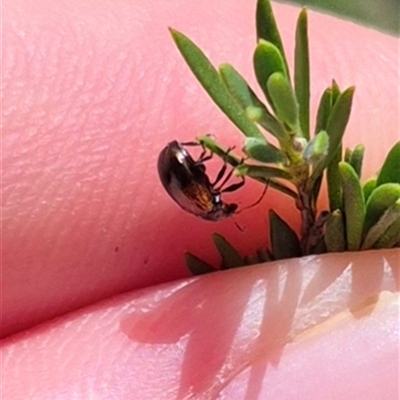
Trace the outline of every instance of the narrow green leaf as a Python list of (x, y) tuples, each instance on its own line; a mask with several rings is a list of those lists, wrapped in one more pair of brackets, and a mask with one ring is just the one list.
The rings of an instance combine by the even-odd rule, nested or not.
[(303, 9), (298, 18), (296, 30), (295, 59), (294, 82), (295, 92), (299, 107), (299, 118), (301, 130), (305, 138), (309, 140), (310, 134), (309, 130), (310, 98), (310, 76), (309, 55), (307, 25), (307, 14), (306, 9)]
[(234, 155), (226, 149), (221, 147), (221, 146), (209, 136), (205, 135), (197, 137), (198, 142), (200, 143), (207, 149), (221, 158), (225, 161), (231, 166), (236, 167), (241, 164), (241, 159)]
[(280, 182), (272, 179), (269, 179), (266, 181), (261, 178), (254, 177), (253, 179), (258, 180), (258, 181), (267, 183), (270, 187), (292, 198), (296, 201), (298, 201), (298, 195), (296, 192)]
[(345, 224), (347, 247), (348, 251), (354, 251), (359, 249), (361, 244), (365, 214), (365, 206), (363, 192), (357, 175), (351, 165), (345, 162), (339, 162), (339, 170), (342, 179), (343, 193), (343, 199), (345, 215)]
[(329, 145), (329, 137), (326, 131), (320, 131), (313, 139), (309, 141), (303, 153), (303, 157), (310, 165), (315, 164), (321, 160), (322, 158), (326, 156), (328, 151)]
[(325, 235), (324, 238), (327, 249), (327, 252), (342, 252), (346, 250), (345, 230), (342, 212), (339, 210), (334, 210), (330, 215), (326, 225)]
[[(363, 242), (362, 249), (368, 249), (372, 248), (379, 239), (381, 239), (388, 230), (393, 224), (400, 220), (400, 199), (399, 199), (385, 211), (376, 224), (370, 228)], [(400, 239), (400, 230), (396, 229), (399, 233), (398, 239)], [(390, 236), (393, 237), (392, 232), (388, 232)]]
[(323, 93), (321, 97), (317, 113), (315, 132), (314, 133), (315, 135), (322, 130), (326, 130), (329, 117), (332, 107), (332, 88), (327, 88)]
[(352, 155), (352, 150), (350, 148), (346, 148), (344, 154), (344, 161), (350, 164), (351, 159)]
[(371, 178), (364, 183), (363, 187), (364, 197), (366, 202), (367, 202), (371, 194), (376, 187), (377, 185), (377, 178), (375, 177), (373, 178)]
[(272, 74), (276, 72), (280, 72), (286, 76), (285, 66), (284, 61), (280, 52), (278, 48), (274, 44), (265, 41), (261, 39), (259, 43), (256, 47), (253, 57), (253, 62), (255, 74), (258, 82), (272, 108), (274, 109), (274, 105), (271, 100), (268, 93), (267, 88), (267, 82), (269, 78)]
[(286, 161), (286, 157), (279, 149), (264, 141), (257, 138), (245, 138), (245, 144), (243, 148), (243, 152), (248, 156), (254, 160), (266, 163), (272, 163), (276, 164), (279, 163), (283, 163)]
[(400, 183), (400, 140), (392, 147), (387, 156), (384, 163), (378, 176), (377, 183), (377, 187), (385, 183)]
[(364, 155), (365, 147), (362, 145), (357, 145), (353, 151), (352, 151), (349, 163), (354, 169), (359, 177), (361, 177), (363, 159)]
[(364, 232), (368, 232), (371, 227), (375, 225), (386, 210), (388, 208), (392, 205), (397, 202), (400, 197), (400, 184), (394, 183), (386, 183), (379, 186), (373, 190), (366, 204), (366, 215), (365, 219)]
[(217, 71), (204, 54), (191, 40), (181, 33), (175, 30), (170, 29), (171, 34), (179, 50), (190, 68), (200, 83), (217, 105), (238, 128), (242, 131), (245, 136), (263, 138), (262, 134), (254, 123), (248, 119), (244, 111), (234, 99), (225, 85)]
[(235, 174), (239, 176), (247, 176), (253, 178), (263, 178), (267, 180), (270, 178), (282, 179), (291, 180), (292, 176), (286, 171), (282, 169), (267, 166), (253, 165), (246, 164), (242, 164), (235, 168)]
[(244, 265), (245, 263), (243, 259), (232, 245), (220, 234), (215, 233), (212, 235), (212, 239), (222, 259), (222, 265), (221, 269), (227, 269), (231, 268), (240, 267)]
[(354, 87), (349, 88), (339, 95), (334, 105), (329, 117), (326, 130), (330, 139), (330, 144), (328, 154), (323, 163), (320, 163), (314, 170), (312, 174), (311, 181), (314, 181), (331, 162), (334, 158), (342, 141), (343, 136), (350, 116), (351, 109), (354, 92)]
[(273, 135), (280, 140), (287, 140), (288, 135), (283, 125), (270, 113), (262, 102), (258, 98), (242, 76), (229, 64), (222, 64), (219, 69), (219, 72), (224, 83), (233, 97), (241, 106), (245, 112), (246, 116), (252, 121), (256, 122)]
[(332, 89), (332, 107), (335, 105), (341, 93), (340, 89), (336, 81), (334, 80), (332, 80), (331, 91)]
[(275, 45), (279, 50), (282, 55), (284, 62), (287, 75), (289, 70), (287, 63), (283, 46), (279, 31), (276, 22), (269, 0), (258, 0), (256, 10), (256, 24), (257, 38), (258, 40), (263, 39)]
[(245, 109), (246, 107), (253, 106), (259, 108), (265, 109), (264, 105), (257, 97), (245, 80), (233, 66), (227, 63), (220, 65), (219, 70), (222, 79), (226, 85), (232, 95), (239, 104)]
[(291, 127), (294, 132), (299, 133), (299, 111), (297, 102), (295, 95), (288, 79), (280, 72), (276, 72), (271, 74), (267, 82), (267, 90), (277, 114), (280, 118), (282, 120)]
[(340, 174), (339, 169), (339, 163), (342, 157), (342, 146), (340, 145), (337, 151), (332, 160), (328, 166), (327, 171), (327, 182), (328, 196), (331, 213), (332, 212), (337, 209), (342, 209), (343, 206), (342, 201), (342, 183)]
[(288, 224), (277, 214), (271, 209), (269, 212), (270, 238), (271, 244), (271, 249), (274, 259), (277, 260), (296, 257), (300, 257), (302, 254), (299, 240), (296, 234)]
[(192, 275), (196, 276), (209, 273), (214, 272), (217, 270), (211, 266), (207, 263), (192, 254), (187, 252), (186, 254), (185, 252), (185, 261), (188, 268)]
[(386, 231), (378, 240), (374, 245), (374, 248), (380, 249), (381, 248), (387, 248), (400, 247), (400, 218), (397, 218), (397, 219)]

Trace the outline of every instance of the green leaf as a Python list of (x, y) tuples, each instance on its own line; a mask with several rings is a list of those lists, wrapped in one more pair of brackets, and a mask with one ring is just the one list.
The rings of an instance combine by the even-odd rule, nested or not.
[(339, 170), (342, 179), (343, 193), (343, 200), (345, 215), (345, 223), (347, 247), (348, 251), (354, 251), (359, 249), (361, 244), (365, 214), (365, 206), (363, 192), (357, 175), (352, 166), (345, 162), (339, 162)]
[(235, 156), (227, 149), (223, 148), (209, 136), (205, 135), (197, 137), (197, 141), (203, 145), (207, 149), (221, 158), (231, 166), (236, 167), (241, 164), (241, 159)]
[(395, 144), (389, 152), (378, 176), (377, 183), (377, 187), (385, 183), (400, 183), (400, 141)]
[(186, 264), (191, 274), (195, 276), (209, 273), (214, 272), (217, 270), (202, 260), (195, 256), (190, 253), (185, 253), (185, 258)]
[(323, 163), (318, 164), (314, 170), (311, 177), (311, 182), (312, 182), (319, 177), (323, 171), (331, 162), (334, 159), (341, 144), (342, 140), (350, 115), (354, 91), (354, 87), (349, 88), (339, 95), (334, 105), (329, 117), (326, 130), (330, 139), (330, 144), (328, 154)]
[(285, 71), (289, 77), (288, 71), (289, 71), (281, 38), (271, 6), (270, 1), (268, 0), (258, 0), (256, 10), (256, 27), (258, 43), (262, 39), (271, 43), (279, 50), (281, 54), (284, 61), (285, 67)]
[(364, 197), (366, 202), (367, 202), (373, 190), (376, 188), (377, 184), (377, 178), (375, 177), (373, 178), (371, 178), (364, 183), (363, 187)]
[(346, 148), (344, 154), (344, 161), (350, 164), (352, 154), (352, 150), (348, 148)]
[(397, 202), (400, 197), (400, 184), (394, 183), (386, 183), (379, 186), (373, 190), (366, 204), (366, 213), (364, 231), (365, 233), (368, 232), (371, 227), (376, 224), (385, 211), (392, 205)]
[(364, 155), (365, 147), (362, 145), (357, 145), (353, 151), (352, 150), (349, 162), (349, 163), (354, 169), (358, 176), (359, 177), (361, 177), (363, 159)]
[(312, 140), (308, 142), (303, 154), (303, 158), (310, 164), (315, 164), (321, 160), (322, 158), (326, 156), (328, 151), (329, 145), (329, 137), (326, 131), (320, 131)]
[(330, 215), (328, 220), (326, 224), (325, 236), (324, 238), (328, 253), (329, 252), (342, 252), (346, 250), (346, 246), (345, 231), (343, 217), (341, 210), (334, 210)]
[(267, 112), (263, 103), (259, 100), (255, 94), (249, 86), (246, 81), (236, 70), (232, 65), (225, 63), (220, 65), (219, 72), (223, 81), (226, 85), (232, 95), (235, 99), (244, 109), (251, 106), (263, 109)]
[(212, 239), (222, 259), (222, 269), (226, 269), (244, 266), (245, 262), (233, 246), (220, 234), (215, 233), (212, 235)]
[[(394, 223), (386, 230), (374, 245), (374, 248), (387, 248), (400, 247), (400, 218), (398, 217)], [(397, 205), (399, 203), (396, 203), (396, 207)]]
[(254, 69), (257, 80), (267, 99), (273, 109), (274, 105), (271, 100), (268, 93), (267, 88), (267, 82), (269, 78), (272, 74), (276, 72), (280, 72), (286, 76), (285, 66), (284, 61), (282, 55), (277, 47), (271, 43), (261, 39), (255, 50), (253, 58)]
[(321, 97), (317, 113), (315, 132), (314, 131), (314, 135), (323, 130), (326, 130), (329, 117), (332, 107), (332, 88), (327, 88), (323, 93)]
[(267, 180), (271, 178), (291, 180), (292, 176), (286, 171), (282, 169), (272, 167), (256, 165), (242, 164), (235, 168), (235, 174), (238, 176), (247, 176), (253, 178), (263, 178)]
[(280, 140), (285, 140), (288, 135), (283, 125), (271, 114), (269, 112), (265, 106), (258, 98), (241, 75), (229, 64), (222, 64), (219, 69), (219, 72), (224, 83), (233, 97), (241, 106), (245, 112), (246, 116), (252, 121), (256, 122), (273, 135)]
[(328, 166), (327, 171), (327, 182), (328, 196), (331, 213), (332, 212), (337, 209), (342, 209), (342, 183), (340, 174), (339, 169), (339, 163), (342, 157), (342, 146), (340, 145), (334, 157)]
[[(361, 249), (368, 249), (372, 248), (379, 239), (381, 239), (391, 226), (400, 220), (400, 198), (394, 204), (387, 208), (376, 224), (370, 228), (366, 236)], [(400, 230), (396, 226), (396, 230), (398, 233), (397, 240), (400, 240)], [(389, 232), (390, 237), (394, 239), (397, 236), (393, 236), (392, 232)]]
[(303, 9), (298, 18), (296, 30), (295, 60), (294, 81), (295, 92), (299, 107), (299, 118), (301, 130), (305, 138), (309, 140), (310, 134), (309, 129), (310, 107), (310, 77), (309, 54), (307, 27), (307, 14), (306, 9)]
[(269, 179), (266, 181), (261, 178), (254, 177), (253, 179), (258, 180), (258, 181), (267, 183), (270, 187), (292, 198), (296, 201), (298, 201), (298, 195), (296, 192), (280, 182), (276, 181), (272, 179)]
[(170, 29), (171, 34), (179, 50), (190, 68), (203, 87), (218, 106), (237, 127), (243, 132), (245, 136), (262, 138), (264, 137), (255, 124), (247, 118), (246, 114), (232, 96), (216, 70), (204, 54), (191, 40), (181, 33), (175, 30)]
[(269, 214), (270, 234), (271, 248), (274, 259), (277, 260), (296, 257), (300, 257), (302, 254), (299, 240), (296, 234), (288, 224), (277, 214), (273, 210), (269, 210)]
[(279, 72), (271, 74), (267, 82), (267, 90), (277, 114), (280, 118), (282, 120), (291, 127), (294, 132), (299, 133), (299, 111), (297, 101), (291, 85), (286, 76)]
[(332, 89), (332, 107), (335, 105), (341, 93), (340, 89), (336, 81), (334, 80), (332, 80), (331, 91)]
[(286, 157), (279, 149), (264, 141), (257, 138), (246, 138), (245, 143), (243, 151), (246, 155), (255, 160), (266, 163), (272, 163), (276, 164), (279, 163), (283, 163), (286, 161)]

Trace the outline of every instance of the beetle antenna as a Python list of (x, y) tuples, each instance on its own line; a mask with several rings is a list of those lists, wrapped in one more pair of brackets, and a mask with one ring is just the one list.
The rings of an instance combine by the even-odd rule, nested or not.
[(240, 211), (236, 212), (236, 214), (238, 214), (244, 211), (254, 207), (260, 203), (263, 199), (266, 193), (269, 186), (270, 185), (266, 184), (263, 191), (261, 195), (257, 200), (257, 201), (250, 205), (246, 207), (241, 209)]

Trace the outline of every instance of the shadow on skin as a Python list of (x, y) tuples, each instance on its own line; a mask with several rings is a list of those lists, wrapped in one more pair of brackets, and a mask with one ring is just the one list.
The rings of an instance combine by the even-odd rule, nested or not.
[[(338, 254), (334, 265), (323, 265), (317, 255), (301, 259), (296, 267), (284, 259), (274, 268), (266, 266), (248, 267), (245, 275), (236, 270), (229, 270), (230, 279), (226, 279), (226, 273), (217, 273), (195, 279), (179, 289), (168, 298), (159, 299), (154, 304), (146, 306), (147, 310), (124, 317), (121, 321), (121, 330), (133, 340), (148, 344), (163, 344), (174, 343), (185, 348), (177, 398), (216, 398), (232, 379), (245, 369), (250, 368), (248, 387), (252, 397), (261, 390), (264, 375), (270, 366), (277, 367), (286, 344), (294, 340), (298, 334), (349, 308), (357, 318), (365, 316), (361, 311), (367, 298), (369, 306), (382, 290), (397, 291), (400, 285), (389, 265), (395, 265), (397, 256), (395, 250), (386, 262), (366, 265), (365, 259), (356, 257), (349, 264), (348, 255)], [(258, 366), (253, 375), (252, 363), (258, 359)], [(199, 364), (207, 366), (199, 370)], [(263, 278), (259, 279), (261, 267)], [(231, 285), (237, 280), (240, 285)]]

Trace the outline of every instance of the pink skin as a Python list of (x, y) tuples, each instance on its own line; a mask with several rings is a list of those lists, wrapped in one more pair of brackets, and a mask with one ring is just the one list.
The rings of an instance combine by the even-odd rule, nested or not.
[[(199, 44), (217, 65), (228, 60), (253, 82), (250, 60), (254, 42), (254, 4), (248, 1), (195, 3), (188, 7), (186, 2), (81, 2), (55, 3), (47, 0), (5, 2), (3, 24), (5, 50), (3, 54), (3, 214), (2, 329), (5, 336), (31, 327), (44, 320), (122, 292), (187, 277), (182, 255), (185, 250), (206, 255), (209, 262), (218, 263), (210, 242), (210, 233), (217, 229), (246, 254), (266, 243), (264, 212), (266, 202), (295, 225), (299, 225), (291, 201), (269, 190), (264, 205), (240, 214), (235, 220), (256, 236), (246, 243), (230, 219), (215, 226), (188, 215), (173, 204), (159, 184), (155, 164), (158, 152), (170, 139), (191, 140), (195, 134), (214, 133), (223, 144), (240, 143), (240, 135), (205, 95), (174, 48), (166, 29), (167, 25), (185, 32)], [(139, 291), (83, 309), (3, 342), (4, 398), (117, 398), (159, 399), (182, 398), (245, 398), (266, 398), (293, 398), (293, 390), (303, 398), (394, 398), (397, 388), (398, 297), (391, 293), (399, 288), (399, 252), (395, 250), (306, 259), (228, 272)], [(354, 107), (345, 145), (367, 144), (366, 176), (375, 172), (388, 148), (398, 139), (397, 39), (330, 17), (309, 13), (313, 76), (312, 109), (316, 108), (320, 94), (334, 76), (342, 88), (353, 84), (357, 87)], [(290, 59), (293, 48), (293, 29), (298, 9), (274, 4)], [(247, 189), (228, 198), (245, 205), (255, 200), (261, 189), (249, 183)], [(378, 302), (375, 295), (385, 289)]]

